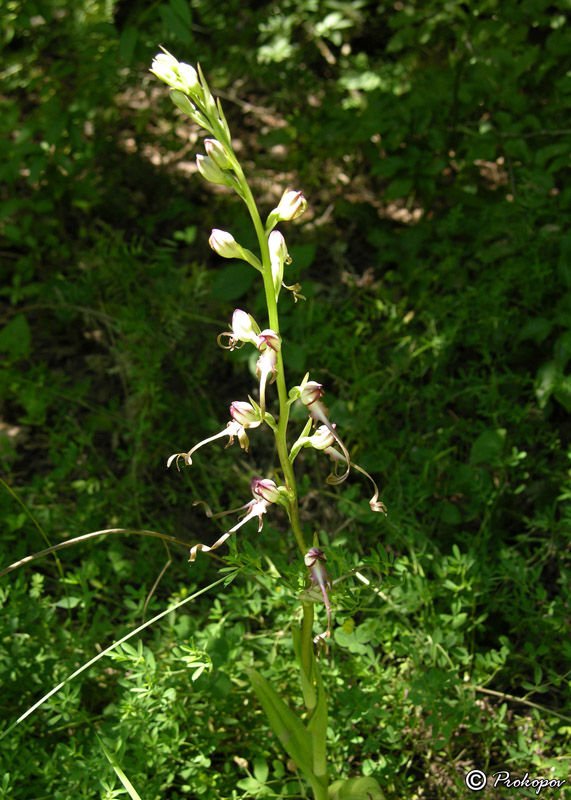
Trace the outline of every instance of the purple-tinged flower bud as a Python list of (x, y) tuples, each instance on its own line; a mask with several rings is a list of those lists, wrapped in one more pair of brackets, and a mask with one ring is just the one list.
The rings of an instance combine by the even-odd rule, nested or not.
[(207, 154), (212, 160), (216, 164), (222, 169), (228, 169), (233, 165), (227, 154), (222, 144), (217, 139), (205, 139), (204, 144)]
[(312, 547), (307, 552), (304, 557), (305, 564), (309, 568), (313, 567), (317, 560), (318, 561), (324, 563), (326, 562), (326, 558), (324, 552), (318, 547)]
[(307, 202), (301, 191), (286, 190), (283, 195), (277, 207), (271, 213), (276, 215), (279, 221), (290, 221), (296, 219), (304, 213), (307, 207)]
[(250, 403), (238, 401), (234, 401), (230, 407), (230, 413), (233, 419), (245, 428), (251, 428), (258, 427), (261, 423), (261, 411), (254, 408)]
[(228, 172), (224, 171), (210, 158), (199, 154), (196, 157), (197, 168), (201, 175), (208, 181), (218, 185), (233, 186), (232, 176)]
[(209, 239), (209, 243), (212, 249), (219, 255), (225, 258), (242, 258), (243, 254), (243, 248), (238, 244), (230, 233), (219, 229), (213, 229)]
[(273, 480), (254, 477), (251, 482), (251, 490), (254, 497), (259, 497), (268, 502), (269, 503), (276, 503), (281, 501), (281, 495), (277, 486)]
[(324, 394), (323, 386), (315, 381), (307, 381), (304, 385), (300, 386), (300, 394), (299, 398), (304, 405), (308, 406), (320, 399)]
[(259, 351), (264, 351), (268, 347), (277, 353), (281, 348), (281, 338), (277, 333), (270, 329), (264, 329), (259, 335), (260, 343), (258, 347)]

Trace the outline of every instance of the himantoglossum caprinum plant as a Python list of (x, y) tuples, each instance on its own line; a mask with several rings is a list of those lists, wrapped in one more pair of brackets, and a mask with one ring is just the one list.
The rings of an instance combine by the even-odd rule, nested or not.
[[(326, 756), (327, 699), (313, 645), (329, 638), (331, 627), (330, 581), (325, 567), (326, 556), (316, 539), (308, 547), (300, 525), (296, 484), (293, 467), (295, 459), (302, 448), (313, 448), (326, 454), (334, 463), (326, 482), (340, 485), (354, 469), (365, 475), (374, 487), (370, 502), (371, 511), (387, 513), (373, 478), (353, 461), (323, 401), (324, 386), (305, 375), (301, 383), (287, 390), (278, 313), (278, 299), (283, 288), (290, 291), (295, 301), (303, 297), (299, 284), (287, 285), (284, 281), (284, 269), (291, 261), (284, 236), (275, 226), (297, 219), (304, 213), (308, 204), (301, 192), (288, 189), (263, 223), (248, 183), (232, 145), (230, 131), (219, 99), (215, 100), (200, 68), (179, 61), (164, 50), (153, 59), (151, 72), (168, 85), (173, 104), (209, 134), (204, 140), (205, 154), (196, 155), (197, 170), (206, 181), (232, 188), (245, 203), (257, 235), (259, 254), (253, 253), (239, 244), (229, 231), (214, 229), (209, 238), (210, 247), (221, 257), (246, 261), (261, 274), (267, 304), (268, 326), (263, 329), (249, 312), (242, 309), (235, 310), (228, 330), (218, 335), (219, 346), (231, 350), (252, 345), (258, 352), (256, 373), (259, 384), (259, 399), (237, 400), (230, 404), (230, 420), (220, 432), (192, 446), (188, 451), (171, 455), (166, 465), (191, 465), (194, 454), (203, 446), (227, 436), (229, 446), (237, 439), (241, 448), (248, 451), (250, 430), (266, 425), (273, 431), (282, 474), (281, 480), (262, 476), (253, 476), (250, 487), (252, 497), (239, 508), (214, 515), (206, 505), (207, 516), (216, 517), (243, 511), (241, 518), (213, 544), (195, 543), (190, 552), (190, 561), (195, 561), (199, 552), (211, 553), (251, 520), (257, 519), (259, 532), (262, 528), (265, 514), (280, 505), (285, 510), (306, 571), (306, 589), (300, 597), (302, 608), (301, 624), (294, 627), (294, 649), (300, 668), (301, 685), (306, 711), (304, 720), (292, 711), (263, 676), (253, 669), (249, 670), (251, 682), (274, 731), (311, 786), (315, 800), (379, 800), (383, 794), (376, 780), (371, 777), (329, 781)], [(291, 448), (286, 444), (290, 407), (297, 401), (307, 409), (308, 418), (304, 428)], [(313, 636), (314, 603), (321, 599), (326, 606), (328, 623), (325, 631)], [(278, 412), (275, 417), (268, 409), (269, 386), (276, 387)]]

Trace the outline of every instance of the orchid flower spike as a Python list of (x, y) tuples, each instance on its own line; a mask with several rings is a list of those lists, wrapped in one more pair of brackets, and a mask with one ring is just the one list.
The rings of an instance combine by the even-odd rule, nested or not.
[(317, 585), (321, 590), (324, 602), (327, 612), (328, 626), (325, 632), (315, 636), (313, 641), (316, 643), (330, 636), (331, 626), (331, 606), (327, 592), (327, 588), (330, 584), (327, 572), (324, 566), (326, 559), (324, 552), (318, 547), (313, 547), (308, 550), (304, 557), (305, 566), (309, 567), (311, 583)]
[(191, 547), (189, 562), (195, 562), (198, 551), (209, 552), (218, 548), (236, 531), (254, 517), (258, 517), (258, 533), (263, 529), (263, 516), (270, 505), (275, 502), (282, 502), (281, 493), (273, 480), (254, 477), (251, 483), (251, 488), (253, 499), (244, 505), (236, 509), (218, 514), (213, 514), (205, 502), (207, 516), (214, 518), (245, 509), (247, 510), (242, 519), (211, 546), (200, 543)]

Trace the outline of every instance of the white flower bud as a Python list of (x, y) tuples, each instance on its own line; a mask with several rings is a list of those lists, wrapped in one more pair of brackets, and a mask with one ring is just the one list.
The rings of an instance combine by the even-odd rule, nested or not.
[(237, 341), (253, 343), (257, 348), (261, 340), (259, 339), (260, 329), (253, 317), (240, 309), (236, 309), (233, 313), (232, 322), (232, 334)]
[(270, 213), (277, 216), (277, 221), (290, 221), (295, 219), (303, 214), (307, 207), (307, 202), (302, 193), (291, 190), (286, 190), (283, 195), (277, 207)]
[(222, 144), (217, 139), (205, 139), (204, 143), (207, 154), (221, 169), (227, 169), (231, 167), (231, 163)]
[(151, 72), (174, 89), (177, 89), (191, 95), (202, 95), (202, 91), (196, 70), (192, 66), (180, 62), (168, 52), (164, 52), (156, 55), (153, 60), (151, 68)]
[(178, 72), (178, 60), (168, 53), (159, 53), (154, 57), (150, 71), (167, 84), (174, 87), (178, 86), (179, 81)]
[(219, 229), (213, 229), (209, 239), (209, 243), (212, 249), (219, 255), (225, 258), (243, 258), (243, 250), (230, 233)]
[(284, 237), (279, 231), (273, 231), (268, 238), (268, 242), (272, 275), (276, 299), (278, 298), (282, 285), (284, 269), (284, 263), (291, 263)]
[(196, 70), (190, 65), (183, 62), (180, 62), (178, 66), (178, 72), (182, 83), (184, 87), (184, 91), (188, 94), (201, 94), (201, 87)]
[(269, 252), (273, 264), (274, 261), (281, 261), (283, 268), (283, 263), (287, 262), (289, 257), (284, 237), (279, 231), (273, 231), (270, 235), (268, 239)]

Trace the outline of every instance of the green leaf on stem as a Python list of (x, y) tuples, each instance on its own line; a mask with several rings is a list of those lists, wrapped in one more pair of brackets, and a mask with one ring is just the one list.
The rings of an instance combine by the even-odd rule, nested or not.
[[(313, 682), (313, 674), (307, 675), (303, 663), (301, 655), (301, 632), (299, 626), (293, 625), (292, 628), (294, 650), (300, 670), (300, 679), (303, 697), (306, 708), (311, 712), (315, 709), (317, 702), (316, 692)], [(313, 673), (313, 668), (316, 661), (312, 658), (312, 666), (311, 673)]]
[(311, 736), (301, 720), (281, 698), (266, 679), (254, 669), (247, 670), (253, 688), (275, 734), (290, 757), (313, 786), (316, 779), (313, 772), (313, 764), (312, 741)]

